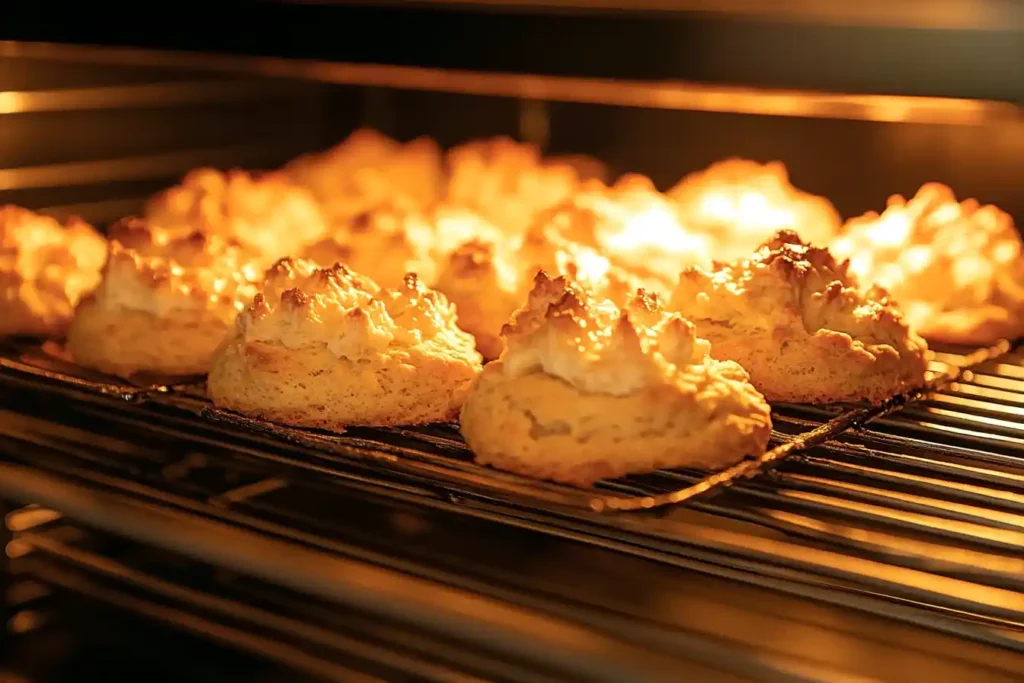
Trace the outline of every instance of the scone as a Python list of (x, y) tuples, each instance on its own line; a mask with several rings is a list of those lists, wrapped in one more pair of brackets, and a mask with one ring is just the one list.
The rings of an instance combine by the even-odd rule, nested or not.
[(484, 358), (496, 358), (502, 349), (501, 328), (529, 292), (538, 268), (582, 282), (598, 297), (612, 297), (617, 304), (625, 304), (624, 291), (627, 295), (640, 287), (659, 294), (669, 294), (683, 265), (711, 264), (710, 253), (701, 236), (687, 232), (676, 217), (675, 208), (644, 176), (630, 175), (610, 187), (599, 181), (587, 181), (569, 198), (539, 214), (524, 235), (495, 240), (479, 239), (454, 250), (436, 285), (458, 306), (461, 327), (474, 334)]
[(749, 372), (753, 384), (771, 401), (819, 403), (866, 400), (875, 403), (924, 384), (927, 346), (878, 289), (862, 294), (857, 279), (825, 249), (808, 246), (794, 232), (782, 231), (767, 241), (752, 257), (708, 270), (694, 268), (683, 270), (670, 307), (694, 323), (700, 334), (711, 342), (711, 353), (716, 359), (736, 361)]
[(683, 221), (689, 228), (713, 238), (715, 260), (728, 261), (747, 257), (764, 241), (782, 229), (792, 230), (811, 245), (825, 247), (838, 231), (842, 220), (828, 199), (801, 191), (791, 184), (785, 164), (776, 161), (765, 164), (736, 158), (718, 162), (703, 170), (687, 176), (667, 192), (680, 206)]
[(535, 145), (516, 142), (505, 136), (471, 142), (452, 148), (446, 155), (448, 178), (446, 199), (448, 203), (473, 210), (511, 235), (518, 235), (528, 228), (537, 214), (570, 197), (587, 174), (602, 173), (603, 169), (592, 161), (580, 164), (580, 160), (544, 158)]
[(503, 348), (501, 330), (529, 293), (535, 275), (540, 268), (582, 283), (599, 295), (623, 304), (630, 293), (650, 282), (612, 265), (609, 260), (592, 249), (572, 242), (561, 242), (531, 237), (526, 239), (473, 240), (461, 246), (452, 253), (437, 282), (437, 289), (445, 294), (456, 307), (459, 317), (459, 326), (474, 336), (479, 352), (488, 360), (498, 358)]
[(692, 265), (710, 266), (712, 262), (711, 240), (706, 236), (684, 227), (677, 208), (665, 194), (659, 193), (650, 178), (636, 174), (628, 174), (610, 186), (595, 180), (585, 183), (569, 198), (539, 215), (531, 226), (529, 233), (531, 239), (581, 244), (598, 251), (618, 267), (652, 280), (661, 280), (665, 286), (670, 288), (682, 267)]
[(748, 380), (746, 372), (736, 363), (711, 360), (706, 340), (696, 338), (694, 326), (678, 315), (665, 313), (656, 298), (641, 292), (624, 308), (591, 297), (580, 286), (539, 273), (527, 303), (503, 331), (508, 345), (501, 358), (485, 367), (461, 410), (461, 431), (480, 463), (534, 477), (587, 487), (600, 479), (675, 467), (719, 468), (764, 452), (771, 432), (770, 408)]
[(293, 183), (282, 173), (251, 174), (240, 170), (223, 172), (207, 168), (190, 171), (180, 184), (154, 196), (145, 206), (145, 217), (149, 224), (173, 237), (184, 237), (196, 232), (238, 242), (243, 247), (260, 255), (267, 265), (280, 258), (300, 253), (307, 245), (323, 237), (327, 231), (327, 225), (317, 201), (308, 190)]
[(63, 337), (78, 301), (98, 284), (106, 252), (106, 241), (94, 229), (78, 218), (72, 218), (64, 225), (54, 219), (17, 206), (0, 206), (0, 336), (21, 335), (48, 337)]
[(982, 206), (973, 198), (958, 203), (951, 189), (936, 182), (923, 185), (909, 202), (899, 195), (891, 197), (882, 215), (872, 212), (849, 221), (830, 248), (838, 258), (849, 258), (849, 270), (859, 276), (864, 284), (885, 287), (903, 310), (907, 320), (923, 336), (931, 340), (956, 344), (983, 345), (1024, 336), (1024, 260), (1021, 238), (1010, 215), (991, 205)]
[(404, 202), (388, 201), (355, 217), (345, 227), (336, 229), (333, 235), (314, 244), (302, 256), (324, 267), (340, 263), (384, 286), (400, 286), (407, 272), (415, 272), (424, 283), (431, 287), (435, 284), (440, 270), (457, 247), (475, 238), (495, 240), (500, 238), (499, 231), (473, 212), (445, 204), (436, 205), (426, 209), (413, 208)]
[(470, 336), (457, 328), (454, 309), (444, 296), (425, 287), (411, 273), (397, 289), (384, 289), (340, 264), (323, 270), (306, 260), (282, 260), (267, 272), (263, 290), (238, 320), (233, 333), (218, 350), (208, 380), (209, 393), (216, 406), (286, 424), (331, 429), (355, 425), (409, 425), (453, 420), (482, 364)]
[(68, 332), (67, 348), (79, 364), (105, 372), (126, 377), (139, 373), (175, 376), (206, 374), (214, 351), (230, 330), (236, 316), (255, 294), (258, 272), (251, 253), (216, 236), (199, 233), (173, 239), (139, 219), (128, 219), (113, 227), (108, 257), (99, 287), (81, 302)]
[(305, 155), (289, 163), (283, 170), (288, 176), (311, 191), (319, 202), (333, 229), (337, 229), (355, 217), (386, 202), (404, 202), (412, 208), (422, 208), (438, 200), (442, 193), (444, 180), (441, 151), (436, 142), (427, 138), (421, 138), (402, 144), (372, 129), (359, 129), (329, 151)]

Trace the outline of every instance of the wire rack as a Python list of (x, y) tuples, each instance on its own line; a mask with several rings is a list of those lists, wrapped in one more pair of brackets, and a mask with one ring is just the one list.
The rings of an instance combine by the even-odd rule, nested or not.
[[(1007, 343), (982, 350), (945, 349), (934, 354), (929, 388), (878, 407), (774, 405), (773, 448), (764, 456), (719, 473), (679, 469), (601, 483), (590, 492), (533, 480), (475, 465), (453, 425), (400, 429), (352, 429), (340, 435), (278, 426), (214, 409), (195, 383), (170, 384), (153, 377), (133, 384), (85, 372), (70, 363), (57, 347), (10, 343), (0, 356), (0, 383), (19, 390), (0, 413), (0, 435), (26, 447), (12, 450), (7, 460), (98, 486), (227, 519), (239, 525), (325, 548), (332, 547), (323, 523), (342, 495), (372, 492), (423, 507), (527, 529), (746, 584), (893, 618), (1024, 654), (1024, 372), (1024, 351)], [(181, 456), (170, 462), (144, 447), (152, 440), (174, 440)]]

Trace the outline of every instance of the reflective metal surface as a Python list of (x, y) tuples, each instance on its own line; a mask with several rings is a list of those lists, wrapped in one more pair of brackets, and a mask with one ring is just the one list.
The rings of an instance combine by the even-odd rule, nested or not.
[[(0, 115), (77, 110), (90, 110), (116, 108), (145, 108), (231, 101), (260, 100), (282, 96), (285, 86), (278, 82), (254, 80), (240, 81), (215, 80), (206, 82), (174, 82), (166, 83), (44, 90), (0, 90)], [(292, 86), (293, 92), (300, 89)]]
[[(487, 11), (553, 11), (584, 10), (613, 12), (704, 13), (735, 17), (752, 17), (764, 19), (848, 25), (870, 25), (950, 29), (1005, 30), (1024, 27), (1024, 8), (1013, 0), (901, 0), (897, 2), (886, 0), (744, 0), (561, 0), (427, 0), (424, 4)], [(402, 0), (360, 0), (360, 4), (398, 6)], [(292, 0), (293, 4), (331, 4), (331, 0)]]
[[(851, 119), (884, 122), (936, 123), (966, 125), (1024, 120), (1020, 108), (1013, 104), (969, 99), (847, 94), (787, 89), (734, 87), (696, 83), (614, 80), (425, 68), (413, 66), (383, 65), (171, 52), (125, 48), (101, 48), (0, 42), (0, 56), (73, 59), (181, 68), (202, 68), (217, 72), (238, 72), (290, 79), (311, 79), (323, 83), (605, 105), (761, 115)], [(103, 106), (127, 105), (132, 88), (37, 93), (0, 92), (0, 113), (37, 110), (71, 104)], [(135, 87), (143, 105), (148, 99), (156, 103), (217, 95), (221, 97), (256, 96), (256, 86), (249, 84), (219, 90), (217, 85), (202, 85), (190, 90), (185, 86)]]

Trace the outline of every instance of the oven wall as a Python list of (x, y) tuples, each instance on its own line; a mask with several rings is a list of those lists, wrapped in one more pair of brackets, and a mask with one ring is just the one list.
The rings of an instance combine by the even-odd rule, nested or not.
[(56, 215), (78, 214), (100, 225), (137, 210), (146, 196), (173, 183), (188, 170), (197, 166), (271, 168), (302, 152), (326, 143), (327, 90), (317, 83), (277, 80), (237, 74), (55, 59), (33, 59), (5, 56), (0, 50), (0, 203), (14, 203), (37, 209), (48, 208)]
[[(797, 187), (831, 198), (844, 218), (884, 207), (886, 198), (893, 193), (912, 194), (923, 182), (936, 181), (948, 184), (960, 195), (999, 205), (1024, 224), (1024, 196), (1019, 179), (1024, 169), (1024, 122), (1001, 122), (988, 125), (950, 125), (877, 122), (658, 110), (562, 103), (549, 103), (549, 151), (555, 153), (590, 153), (603, 159), (615, 174), (633, 170), (649, 175), (664, 189), (684, 175), (725, 157), (738, 156), (763, 161), (784, 160)], [(520, 103), (490, 98), (405, 92), (393, 94), (394, 119), (391, 132), (404, 138), (435, 133), (443, 143), (451, 144), (467, 137), (492, 134), (517, 135)]]
[[(0, 123), (0, 201), (81, 214), (101, 225), (138, 209), (144, 197), (196, 166), (271, 168), (302, 152), (325, 148), (359, 125), (372, 125), (403, 139), (432, 134), (446, 147), (476, 137), (500, 134), (519, 136), (524, 103), (512, 99), (340, 86), (205, 71), (0, 57)], [(729, 155), (786, 162), (797, 186), (830, 198), (845, 217), (882, 207), (889, 193), (913, 193), (921, 183), (934, 180), (949, 184), (960, 194), (1000, 205), (1024, 224), (1024, 196), (1018, 182), (1024, 162), (1024, 123), (1013, 121), (989, 125), (951, 125), (888, 123), (675, 111), (560, 103), (541, 104), (548, 120), (547, 150), (554, 153), (588, 153), (603, 159), (615, 174), (632, 170), (650, 175), (664, 188), (683, 175)], [(12, 94), (64, 93), (64, 101), (20, 111)], [(146, 89), (177, 87), (177, 100), (161, 101)]]

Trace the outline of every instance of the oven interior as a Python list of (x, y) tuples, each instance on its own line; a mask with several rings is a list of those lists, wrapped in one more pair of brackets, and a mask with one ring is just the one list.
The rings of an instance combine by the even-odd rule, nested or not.
[[(697, 680), (1020, 680), (1024, 655), (1024, 351), (1010, 342), (989, 349), (937, 348), (931, 389), (880, 407), (773, 405), (773, 455), (716, 481), (703, 472), (680, 470), (601, 483), (593, 492), (540, 483), (476, 466), (454, 428), (353, 429), (340, 436), (249, 421), (212, 408), (199, 385), (127, 384), (85, 372), (45, 346), (6, 341), (0, 357), (0, 498), (6, 502), (5, 645), (31, 657), (31, 637), (54, 639), (100, 614), (115, 613), (127, 632), (160, 627), (190, 641), (182, 648), (224, 648), (229, 662), (241, 651), (268, 663), (257, 675), (307, 676), (314, 680), (624, 680), (663, 680), (664, 671), (686, 671)], [(594, 154), (615, 174), (636, 170), (666, 187), (684, 174), (729, 156), (785, 161), (796, 186), (831, 199), (845, 218), (882, 206), (886, 197), (934, 179), (1024, 219), (1016, 172), (1024, 155), (1024, 122), (1016, 105), (982, 82), (973, 108), (939, 99), (831, 99), (818, 90), (681, 90), (699, 110), (634, 104), (666, 84), (547, 74), (526, 84), (501, 72), (476, 80), (453, 68), (425, 86), (403, 67), (377, 72), (353, 65), (9, 44), (0, 48), (0, 201), (105, 224), (138, 210), (143, 200), (196, 166), (274, 168), (300, 153), (328, 147), (361, 125), (404, 139), (429, 134), (445, 146), (495, 134), (535, 141), (551, 154)], [(741, 29), (720, 30), (702, 63), (710, 73), (736, 45)], [(801, 115), (742, 113), (758, 103), (777, 113), (781, 102)]]

